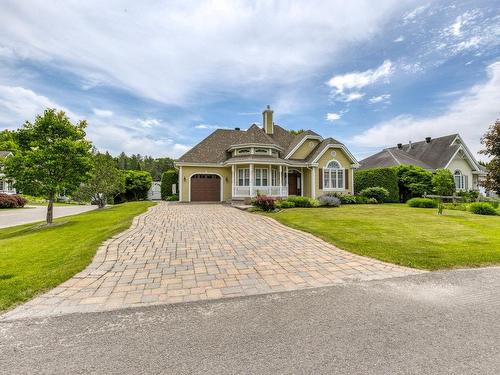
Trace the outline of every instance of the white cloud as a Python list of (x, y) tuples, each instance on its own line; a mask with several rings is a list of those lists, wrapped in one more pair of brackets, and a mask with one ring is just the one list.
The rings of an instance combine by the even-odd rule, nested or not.
[(410, 21), (414, 22), (415, 18), (425, 11), (429, 6), (429, 4), (425, 4), (427, 5), (420, 6), (414, 9), (403, 16), (403, 20), (406, 22), (410, 22)]
[(379, 96), (374, 96), (369, 99), (369, 101), (372, 105), (373, 104), (384, 102), (386, 103), (390, 100), (391, 96), (390, 94), (383, 94)]
[(406, 39), (402, 36), (400, 36), (394, 40), (394, 42), (398, 43), (401, 42), (402, 42)]
[(93, 111), (94, 114), (99, 117), (103, 117), (108, 118), (113, 116), (113, 112), (109, 110), (106, 110), (94, 108)]
[(443, 114), (432, 117), (418, 118), (408, 115), (401, 115), (390, 120), (379, 123), (353, 138), (353, 143), (364, 146), (378, 147), (390, 145), (394, 145), (399, 142), (423, 140), (427, 136), (436, 137), (459, 132), (469, 147), (474, 152), (478, 152), (480, 148), (480, 139), (490, 125), (499, 117), (500, 89), (500, 61), (489, 66), (487, 70), (488, 74), (488, 81), (472, 87), (460, 98), (453, 102)]
[(332, 95), (334, 99), (347, 102), (360, 99), (365, 94), (357, 91), (351, 92), (349, 90), (358, 90), (386, 79), (393, 74), (394, 70), (393, 64), (390, 60), (386, 60), (377, 69), (371, 69), (361, 72), (355, 72), (333, 76), (327, 83), (333, 90)]
[(203, 124), (199, 124), (194, 127), (197, 129), (207, 129), (214, 130), (224, 128), (216, 125)]
[(338, 113), (327, 113), (326, 118), (327, 121), (329, 121), (333, 122), (339, 120), (341, 118), (342, 114)]
[(452, 35), (456, 37), (457, 37), (461, 36), (463, 31), (463, 27), (471, 23), (474, 19), (480, 15), (479, 12), (474, 10), (475, 11), (468, 11), (461, 15), (456, 18), (454, 23), (448, 28), (447, 27), (447, 32)]
[(371, 39), (403, 5), (397, 0), (382, 0), (375, 3), (361, 0), (319, 2), (312, 6), (306, 2), (255, 2), (226, 0), (201, 2), (197, 1), (161, 2), (149, 7), (138, 1), (104, 2), (93, 0), (77, 2), (51, 2), (36, 0), (25, 2), (7, 0), (2, 2), (0, 44), (5, 51), (14, 50), (19, 58), (58, 67), (62, 66), (79, 77), (81, 86), (87, 89), (99, 85), (111, 85), (127, 90), (135, 95), (174, 105), (188, 106), (194, 102), (213, 100), (210, 93), (248, 95), (278, 87), (285, 92), (299, 81), (305, 81), (329, 64), (352, 44)]
[[(80, 115), (73, 112), (46, 97), (26, 88), (0, 85), (0, 128), (18, 128), (26, 121), (32, 121), (47, 108), (55, 108), (59, 110), (64, 110), (73, 122), (87, 118), (88, 125), (87, 130), (87, 136), (99, 150), (107, 150), (116, 155), (122, 151), (129, 153), (138, 153), (156, 156), (164, 156), (177, 157), (189, 149), (189, 146), (181, 144), (170, 138), (166, 138), (153, 133), (151, 127), (155, 125), (161, 125), (163, 132), (177, 136), (176, 127), (169, 124), (161, 123), (155, 119), (140, 119), (114, 116), (111, 120), (109, 116), (102, 116), (101, 110), (93, 110), (94, 115), (86, 116)], [(108, 115), (110, 111), (103, 111)]]

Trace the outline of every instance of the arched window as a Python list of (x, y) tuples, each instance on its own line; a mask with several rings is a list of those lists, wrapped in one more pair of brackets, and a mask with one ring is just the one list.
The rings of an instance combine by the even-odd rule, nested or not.
[(340, 163), (336, 160), (330, 160), (327, 164), (323, 171), (323, 189), (328, 190), (344, 190), (344, 176), (345, 172)]
[(468, 188), (468, 177), (467, 175), (463, 175), (461, 171), (457, 169), (454, 173), (454, 178), (456, 189), (457, 190), (467, 190)]

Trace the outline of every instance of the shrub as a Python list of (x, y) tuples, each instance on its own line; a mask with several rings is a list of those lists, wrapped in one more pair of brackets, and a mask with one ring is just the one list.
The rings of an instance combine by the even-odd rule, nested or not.
[(487, 202), (488, 203), (491, 205), (492, 205), (492, 207), (496, 209), (498, 208), (500, 204), (499, 201), (495, 200), (492, 200)]
[(177, 201), (179, 200), (179, 196), (177, 195), (172, 195), (168, 196), (164, 199), (167, 201)]
[(381, 203), (386, 202), (389, 196), (389, 192), (385, 188), (377, 186), (378, 187), (373, 187), (367, 188), (361, 191), (359, 195), (369, 198), (375, 198), (377, 201)]
[(288, 196), (287, 201), (292, 202), (295, 204), (295, 207), (301, 207), (305, 208), (314, 207), (314, 203), (312, 199), (307, 197), (293, 196), (295, 197), (289, 197)]
[(318, 198), (318, 199), (321, 206), (338, 207), (340, 207), (341, 203), (341, 200), (338, 198), (332, 195), (326, 194), (322, 195)]
[(358, 195), (359, 196), (355, 196), (356, 203), (359, 204), (366, 204), (368, 203), (368, 199), (367, 197)]
[(276, 201), (275, 203), (275, 207), (279, 209), (284, 209), (293, 208), (295, 207), (295, 203), (291, 201), (286, 200), (282, 200), (280, 201)]
[(495, 209), (489, 203), (483, 202), (476, 202), (470, 204), (469, 207), (470, 212), (481, 215), (497, 215), (497, 213)]
[(475, 202), (479, 196), (479, 192), (477, 191), (460, 191), (456, 194), (464, 199), (461, 200), (464, 202)]
[(16, 195), (0, 194), (0, 209), (3, 208), (20, 208), (24, 207), (27, 202), (27, 200), (21, 196), (20, 195)]
[(410, 207), (423, 208), (437, 208), (438, 206), (438, 202), (432, 199), (428, 198), (413, 198), (409, 200), (408, 199), (407, 203)]
[(354, 182), (355, 193), (359, 193), (366, 188), (379, 186), (384, 188), (390, 193), (386, 201), (389, 202), (399, 202), (399, 192), (397, 172), (396, 168), (375, 168), (377, 169), (361, 170), (356, 170), (354, 173), (355, 184)]
[(355, 196), (349, 194), (334, 192), (329, 192), (324, 194), (325, 195), (331, 196), (340, 199), (341, 204), (355, 204), (356, 202), (356, 200)]
[(127, 200), (143, 200), (147, 198), (148, 191), (151, 187), (152, 183), (152, 178), (149, 172), (144, 171), (126, 170), (125, 173), (125, 196)]
[(167, 198), (173, 195), (172, 190), (172, 185), (178, 183), (178, 174), (176, 170), (169, 170), (165, 172), (164, 172), (161, 177), (161, 183), (160, 187), (161, 191), (161, 199), (168, 200)]
[(275, 198), (264, 195), (260, 195), (255, 198), (255, 200), (251, 203), (255, 206), (263, 210), (264, 211), (273, 211), (275, 208), (275, 204), (276, 200)]
[(366, 203), (369, 204), (377, 204), (379, 203), (376, 198), (372, 198), (374, 197), (370, 198), (367, 198), (367, 199)]

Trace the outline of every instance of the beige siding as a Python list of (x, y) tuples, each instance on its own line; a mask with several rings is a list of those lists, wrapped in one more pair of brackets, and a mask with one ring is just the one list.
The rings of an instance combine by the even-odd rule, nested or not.
[(477, 189), (477, 186), (474, 187), (474, 183), (475, 181), (472, 173), (472, 169), (469, 164), (465, 159), (461, 157), (457, 154), (454, 158), (449, 165), (447, 169), (453, 174), (457, 169), (461, 171), (463, 175), (467, 175), (468, 177), (469, 185), (469, 189)]
[[(333, 160), (337, 160), (342, 166), (344, 168), (348, 170), (349, 178), (349, 189), (347, 190), (344, 189), (338, 192), (343, 193), (351, 193), (353, 184), (353, 168), (351, 168), (351, 163), (349, 159), (342, 149), (338, 148), (329, 148), (323, 155), (318, 162), (319, 165), (315, 172), (316, 199), (321, 195), (328, 191), (320, 190), (319, 187), (319, 168), (323, 168), (327, 165), (329, 161)], [(336, 152), (335, 156), (332, 155), (332, 151)]]
[(290, 159), (305, 159), (319, 143), (319, 140), (314, 140), (308, 139), (291, 155)]
[(204, 174), (217, 174), (221, 176), (223, 183), (222, 182), (223, 190), (223, 200), (226, 201), (231, 200), (232, 193), (231, 188), (231, 167), (191, 167), (183, 166), (181, 168), (182, 172), (178, 179), (182, 185), (182, 194), (180, 198), (182, 202), (189, 202), (189, 190), (190, 186), (189, 182), (192, 175), (197, 173)]

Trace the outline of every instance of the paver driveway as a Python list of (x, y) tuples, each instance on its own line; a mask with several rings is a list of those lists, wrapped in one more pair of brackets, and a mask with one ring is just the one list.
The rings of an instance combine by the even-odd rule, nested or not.
[(225, 297), (240, 296), (324, 286), (351, 280), (379, 279), (422, 272), (397, 266), (345, 252), (311, 235), (284, 226), (269, 218), (237, 210), (228, 206), (212, 204), (189, 204), (161, 203), (149, 209), (147, 213), (135, 218), (131, 228), (107, 241), (100, 247), (91, 265), (84, 271), (47, 293), (5, 314), (2, 319), (52, 315), (73, 312), (98, 311), (150, 304), (184, 302)]

